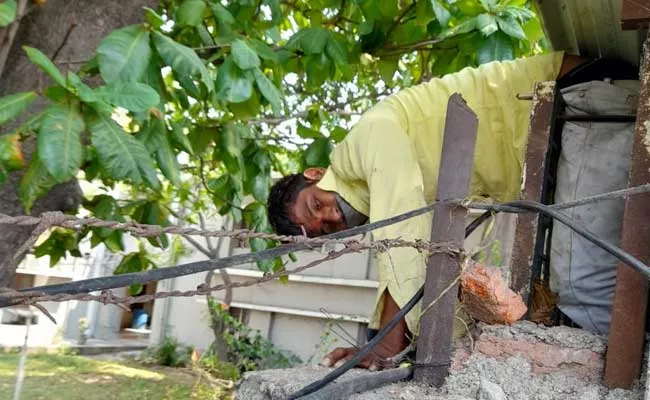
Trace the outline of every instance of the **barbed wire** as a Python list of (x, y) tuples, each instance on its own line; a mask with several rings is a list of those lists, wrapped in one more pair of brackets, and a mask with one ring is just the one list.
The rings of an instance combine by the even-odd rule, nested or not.
[[(349, 253), (372, 249), (383, 252), (396, 247), (411, 247), (420, 252), (434, 253), (443, 252), (453, 256), (463, 255), (463, 248), (454, 248), (448, 244), (436, 244), (423, 240), (383, 239), (366, 243), (356, 239), (344, 239), (389, 225), (432, 211), (437, 204), (452, 203), (465, 207), (512, 212), (531, 212), (525, 209), (504, 205), (473, 202), (466, 200), (448, 200), (439, 202), (390, 218), (322, 237), (290, 236), (257, 232), (245, 229), (231, 230), (208, 230), (171, 225), (166, 227), (130, 222), (107, 221), (96, 218), (80, 218), (58, 212), (45, 213), (38, 217), (30, 216), (11, 216), (0, 213), (0, 225), (36, 226), (29, 240), (19, 249), (19, 253), (32, 246), (41, 234), (54, 226), (76, 230), (88, 228), (103, 228), (126, 231), (137, 236), (154, 237), (164, 234), (177, 234), (185, 236), (226, 237), (237, 239), (255, 238), (276, 240), (291, 244), (246, 255), (242, 255), (128, 274), (75, 281), (66, 284), (52, 285), (17, 291), (7, 288), (0, 288), (0, 307), (11, 305), (36, 305), (41, 302), (77, 300), (82, 301), (96, 301), (106, 304), (115, 304), (126, 309), (125, 304), (139, 303), (169, 297), (191, 297), (229, 288), (251, 286), (296, 273)], [(303, 249), (311, 249), (328, 244), (344, 245), (343, 249), (329, 252), (325, 257), (289, 271), (283, 270), (267, 274), (259, 278), (246, 281), (207, 287), (204, 283), (193, 290), (165, 292), (138, 296), (115, 296), (110, 289), (224, 268), (229, 266), (272, 258)], [(650, 183), (573, 201), (554, 205), (549, 208), (560, 210), (596, 202), (650, 192)], [(45, 309), (39, 306), (40, 310), (53, 319)], [(99, 296), (88, 293), (101, 290)], [(68, 290), (64, 288), (72, 288), (77, 291)]]
[[(174, 225), (163, 226), (138, 223), (134, 221), (124, 222), (105, 220), (93, 217), (85, 217), (81, 218), (59, 212), (46, 212), (38, 216), (30, 216), (26, 215), (14, 216), (0, 213), (0, 225), (32, 226), (53, 227), (60, 227), (75, 230), (82, 230), (86, 228), (103, 228), (113, 230), (121, 230), (139, 237), (155, 237), (164, 234), (175, 234), (187, 236), (224, 237), (241, 240), (246, 239), (261, 239), (274, 240), (286, 243), (303, 243), (318, 246), (331, 243), (337, 243), (343, 237), (338, 234), (334, 234), (312, 238), (300, 235), (296, 236), (282, 235), (255, 231), (247, 229), (224, 230), (226, 229), (212, 230)], [(434, 202), (428, 205), (397, 216), (344, 231), (353, 233), (345, 236), (352, 236), (399, 222), (430, 211), (438, 204), (455, 204), (469, 208), (488, 209), (518, 213), (531, 212), (524, 210), (492, 203), (476, 202), (465, 199), (454, 199)], [(573, 201), (548, 206), (553, 209), (562, 210), (596, 202), (650, 192), (650, 183), (610, 192)]]
[(192, 297), (230, 288), (249, 287), (303, 271), (347, 254), (373, 248), (383, 251), (396, 247), (412, 247), (430, 254), (437, 253), (444, 253), (454, 257), (461, 257), (463, 253), (461, 249), (456, 249), (446, 244), (428, 244), (424, 241), (406, 241), (398, 239), (392, 239), (369, 243), (356, 242), (347, 244), (343, 249), (336, 251), (330, 251), (326, 256), (299, 267), (289, 270), (282, 270), (266, 274), (261, 277), (240, 282), (233, 282), (229, 284), (221, 284), (209, 287), (204, 283), (198, 285), (196, 289), (188, 290), (161, 291), (156, 293), (136, 296), (116, 296), (110, 289), (104, 290), (98, 295), (83, 293), (72, 294), (64, 293), (49, 295), (39, 291), (18, 291), (6, 288), (0, 289), (0, 298), (8, 299), (12, 305), (31, 305), (35, 306), (56, 324), (56, 320), (50, 313), (38, 303), (50, 301), (61, 302), (73, 300), (82, 301), (96, 301), (105, 305), (112, 304), (119, 306), (126, 311), (130, 311), (125, 305), (136, 303), (143, 303), (158, 299), (170, 297)]

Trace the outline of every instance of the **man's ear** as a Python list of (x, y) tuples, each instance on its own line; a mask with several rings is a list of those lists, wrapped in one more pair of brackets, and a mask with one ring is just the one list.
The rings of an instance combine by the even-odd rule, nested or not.
[(322, 178), (326, 171), (324, 168), (318, 167), (311, 167), (313, 168), (308, 168), (303, 172), (303, 176), (307, 179), (313, 181), (318, 181)]

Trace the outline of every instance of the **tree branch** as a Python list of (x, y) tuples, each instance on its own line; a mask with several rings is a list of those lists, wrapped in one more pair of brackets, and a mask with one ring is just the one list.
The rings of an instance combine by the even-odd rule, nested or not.
[(399, 15), (397, 19), (393, 21), (393, 22), (386, 32), (386, 39), (388, 40), (393, 32), (401, 22), (404, 17), (412, 10), (415, 8), (416, 2), (415, 0), (414, 0), (409, 6), (405, 8), (403, 12)]
[[(250, 125), (259, 125), (263, 124), (274, 125), (278, 125), (284, 122), (289, 121), (295, 119), (299, 119), (306, 118), (310, 112), (305, 111), (284, 117), (274, 118), (265, 118), (265, 117), (248, 120), (247, 123)], [(342, 117), (348, 117), (352, 116), (361, 115), (361, 112), (348, 111), (337, 109), (330, 109), (326, 108), (323, 110), (329, 113), (338, 115)]]
[(0, 38), (1, 45), (0, 48), (0, 77), (1, 77), (10, 51), (12, 47), (19, 25), (21, 20), (27, 13), (25, 11), (28, 0), (18, 0), (17, 9), (17, 17), (9, 26), (5, 27)]

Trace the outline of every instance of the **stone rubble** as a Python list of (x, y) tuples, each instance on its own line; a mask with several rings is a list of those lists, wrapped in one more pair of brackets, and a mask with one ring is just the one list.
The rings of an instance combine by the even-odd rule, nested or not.
[[(410, 382), (401, 382), (351, 396), (350, 400), (414, 400), (418, 399), (447, 400), (643, 400), (644, 396), (646, 368), (644, 363), (643, 378), (630, 390), (609, 390), (601, 381), (603, 370), (606, 339), (581, 330), (567, 327), (543, 327), (530, 322), (522, 321), (509, 326), (479, 324), (478, 328), (480, 332), (475, 339), (473, 352), (466, 344), (470, 341), (457, 342), (453, 355), (450, 373), (444, 385), (439, 389)], [(332, 369), (315, 366), (304, 366), (299, 368), (282, 370), (270, 370), (247, 373), (239, 385), (235, 398), (243, 400), (282, 400), (290, 393), (326, 375)], [(356, 369), (345, 374), (337, 381), (341, 381), (371, 373), (365, 370)]]

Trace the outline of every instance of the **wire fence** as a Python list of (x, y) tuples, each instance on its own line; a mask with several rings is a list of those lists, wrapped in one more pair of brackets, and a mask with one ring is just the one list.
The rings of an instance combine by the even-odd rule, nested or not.
[[(453, 257), (461, 257), (465, 254), (463, 248), (446, 243), (434, 243), (424, 240), (404, 240), (400, 238), (366, 241), (350, 238), (430, 212), (442, 201), (390, 218), (321, 237), (291, 236), (271, 234), (244, 229), (230, 230), (210, 230), (172, 225), (168, 226), (147, 225), (134, 222), (107, 221), (96, 218), (81, 218), (57, 212), (44, 213), (40, 216), (11, 216), (0, 213), (0, 225), (33, 226), (34, 230), (29, 239), (16, 253), (16, 257), (20, 257), (33, 246), (41, 234), (54, 227), (81, 230), (87, 228), (103, 228), (126, 231), (137, 237), (155, 237), (165, 234), (176, 234), (186, 236), (225, 237), (239, 240), (256, 238), (280, 241), (285, 245), (258, 252), (202, 261), (133, 273), (80, 280), (62, 284), (43, 286), (20, 290), (0, 287), (0, 307), (23, 304), (36, 306), (50, 318), (54, 320), (39, 303), (47, 301), (96, 301), (106, 304), (114, 304), (125, 308), (126, 304), (139, 303), (169, 297), (189, 297), (231, 288), (251, 286), (303, 271), (347, 254), (372, 249), (383, 253), (392, 248), (409, 247), (430, 255), (434, 253), (445, 253)], [(281, 270), (242, 282), (234, 282), (212, 286), (203, 284), (192, 290), (163, 292), (137, 296), (117, 296), (112, 293), (112, 289), (214, 270), (277, 257), (298, 251), (318, 248), (325, 245), (334, 245), (342, 248), (328, 252), (326, 256), (291, 270)], [(552, 205), (551, 209), (562, 210), (602, 201), (622, 198), (638, 194), (650, 192), (650, 183), (565, 203)], [(467, 208), (520, 213), (532, 211), (505, 204), (495, 204), (469, 201), (465, 199), (443, 201)], [(90, 294), (99, 290), (100, 294)]]

